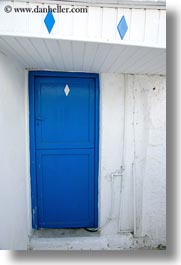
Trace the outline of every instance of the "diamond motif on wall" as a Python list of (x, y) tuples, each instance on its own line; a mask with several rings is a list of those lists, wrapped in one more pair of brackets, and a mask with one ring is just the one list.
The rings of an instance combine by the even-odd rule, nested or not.
[(49, 33), (50, 33), (55, 23), (55, 20), (53, 15), (52, 12), (48, 12), (44, 20), (45, 25)]
[(65, 94), (67, 97), (70, 91), (70, 89), (68, 85), (66, 85), (64, 89)]
[(119, 34), (122, 40), (123, 40), (124, 37), (128, 29), (128, 26), (126, 20), (124, 16), (123, 15), (117, 27)]

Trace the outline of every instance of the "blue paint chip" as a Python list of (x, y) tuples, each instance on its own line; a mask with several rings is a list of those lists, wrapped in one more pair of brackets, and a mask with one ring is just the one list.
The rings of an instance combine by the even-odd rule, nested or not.
[(55, 20), (53, 15), (52, 12), (48, 12), (44, 20), (45, 25), (49, 33), (51, 32), (53, 27), (55, 23)]
[(122, 40), (123, 40), (124, 37), (128, 29), (128, 26), (126, 20), (124, 16), (123, 15), (117, 27), (119, 34)]

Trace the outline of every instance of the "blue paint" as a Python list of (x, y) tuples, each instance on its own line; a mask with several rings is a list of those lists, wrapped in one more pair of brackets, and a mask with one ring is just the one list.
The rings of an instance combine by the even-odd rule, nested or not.
[(117, 27), (119, 34), (122, 40), (123, 40), (124, 37), (128, 29), (128, 26), (126, 20), (124, 16), (123, 15)]
[(35, 106), (34, 97), (34, 73), (30, 71), (29, 76), (29, 114), (30, 134), (30, 166), (31, 186), (31, 192), (32, 212), (32, 222), (33, 228), (37, 229), (38, 227), (38, 221), (37, 202), (37, 195), (36, 176), (36, 166), (35, 159), (36, 161), (35, 150), (35, 137), (34, 118), (34, 104)]
[(46, 16), (44, 20), (45, 25), (49, 33), (51, 33), (53, 27), (55, 23), (55, 20), (53, 15), (52, 12), (49, 11)]
[[(29, 72), (30, 123), (31, 182), (32, 190), (32, 216), (33, 228), (62, 228), (85, 227), (98, 227), (98, 157), (99, 135), (99, 83), (97, 74), (44, 72)], [(64, 89), (67, 83), (70, 89), (68, 96), (65, 95)]]
[(98, 227), (98, 181), (99, 163), (99, 104), (100, 100), (99, 96), (100, 96), (99, 90), (100, 92), (99, 81), (99, 76), (97, 75), (96, 74), (94, 79), (95, 81), (95, 118), (95, 144), (94, 153), (95, 167), (94, 171), (95, 179), (95, 208), (94, 212), (95, 216), (95, 227)]

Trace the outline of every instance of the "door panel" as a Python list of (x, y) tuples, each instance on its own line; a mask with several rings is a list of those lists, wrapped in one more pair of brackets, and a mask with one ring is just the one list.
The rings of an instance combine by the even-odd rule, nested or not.
[[(94, 105), (95, 91), (93, 80), (88, 79), (86, 80), (71, 78), (38, 78), (36, 81), (36, 102), (36, 117), (35, 115), (36, 123), (36, 149), (59, 148), (94, 148)], [(64, 90), (67, 84), (70, 90), (67, 97)]]
[(94, 226), (94, 153), (92, 149), (76, 149), (72, 150), (68, 149), (67, 150), (62, 149), (58, 150), (37, 150), (37, 161), (38, 169), (37, 167), (38, 183), (38, 202), (40, 211), (39, 214), (39, 226), (48, 228), (61, 227), (89, 227)]

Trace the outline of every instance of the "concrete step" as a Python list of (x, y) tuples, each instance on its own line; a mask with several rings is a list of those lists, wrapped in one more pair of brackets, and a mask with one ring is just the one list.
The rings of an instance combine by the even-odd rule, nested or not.
[(35, 232), (30, 238), (29, 247), (30, 250), (120, 250), (129, 249), (133, 247), (139, 248), (143, 246), (139, 244), (135, 245), (135, 241), (131, 233), (124, 233), (113, 235), (106, 235), (104, 236), (99, 233), (93, 233), (85, 231), (46, 231), (40, 231)]

